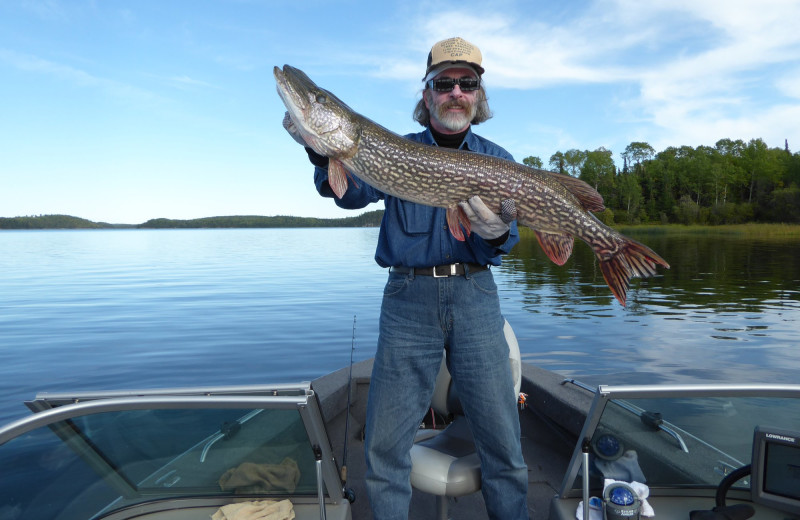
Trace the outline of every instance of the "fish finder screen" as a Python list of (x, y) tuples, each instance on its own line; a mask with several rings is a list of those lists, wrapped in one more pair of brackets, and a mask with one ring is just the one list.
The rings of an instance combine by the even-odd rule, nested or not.
[(767, 442), (765, 458), (767, 463), (765, 469), (762, 489), (766, 492), (800, 500), (800, 446), (796, 446)]
[(794, 513), (800, 513), (800, 432), (757, 427), (754, 432), (751, 484), (752, 498), (753, 502), (784, 511)]

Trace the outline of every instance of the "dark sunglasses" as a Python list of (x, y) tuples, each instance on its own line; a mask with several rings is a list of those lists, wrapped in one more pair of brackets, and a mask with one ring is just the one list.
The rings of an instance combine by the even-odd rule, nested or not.
[(447, 78), (432, 79), (427, 82), (426, 86), (431, 89), (438, 92), (451, 92), (458, 84), (461, 91), (477, 91), (480, 87), (480, 79), (472, 77), (463, 77), (458, 79), (445, 77)]

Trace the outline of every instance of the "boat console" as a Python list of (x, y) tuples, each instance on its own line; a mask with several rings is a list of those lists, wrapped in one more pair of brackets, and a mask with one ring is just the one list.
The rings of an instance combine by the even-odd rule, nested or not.
[[(551, 503), (550, 520), (572, 520), (576, 518), (645, 518), (654, 514), (656, 519), (727, 518), (713, 515), (723, 508), (737, 513), (733, 518), (800, 519), (800, 385), (628, 385), (585, 388), (594, 392), (594, 398), (559, 492)], [(610, 500), (609, 486), (620, 486), (617, 502)], [(635, 510), (625, 508), (634, 503), (634, 498), (642, 503)], [(639, 493), (626, 492), (621, 486), (630, 486)]]

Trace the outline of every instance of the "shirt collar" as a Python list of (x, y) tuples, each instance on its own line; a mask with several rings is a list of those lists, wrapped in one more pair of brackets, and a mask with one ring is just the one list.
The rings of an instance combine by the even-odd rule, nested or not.
[[(470, 125), (467, 132), (465, 137), (459, 149), (464, 150), (470, 151), (475, 149), (477, 140), (475, 136), (472, 131), (472, 125)], [(432, 134), (429, 126), (428, 126), (422, 136), (422, 142), (425, 144), (438, 146), (435, 141)]]

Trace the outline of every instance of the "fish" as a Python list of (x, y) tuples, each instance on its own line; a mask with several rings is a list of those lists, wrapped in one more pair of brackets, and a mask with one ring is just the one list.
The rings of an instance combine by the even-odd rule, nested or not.
[(292, 122), (305, 143), (319, 154), (329, 158), (328, 172), (331, 189), (339, 199), (343, 196), (350, 182), (358, 185), (359, 180), (389, 195), (420, 204), (445, 208), (448, 226), (455, 239), (463, 241), (470, 233), (470, 221), (459, 204), (476, 195), (495, 213), (500, 214), (503, 201), (514, 200), (517, 223), (533, 230), (541, 247), (550, 260), (563, 266), (572, 253), (575, 236), (589, 245), (597, 258), (604, 278), (614, 297), (625, 307), (631, 277), (647, 278), (657, 274), (657, 265), (669, 269), (669, 264), (647, 246), (627, 237), (600, 221), (593, 213), (604, 210), (603, 198), (594, 188), (576, 177), (535, 168), (498, 157), (468, 151), (431, 146), (406, 139), (354, 111), (334, 94), (316, 85), (303, 71), (289, 65), (273, 69), (278, 93)]

